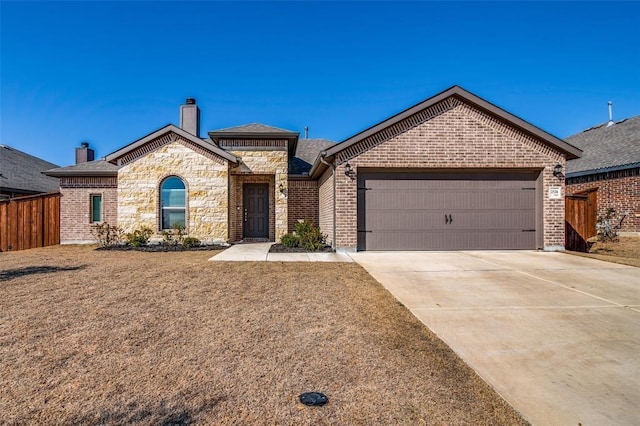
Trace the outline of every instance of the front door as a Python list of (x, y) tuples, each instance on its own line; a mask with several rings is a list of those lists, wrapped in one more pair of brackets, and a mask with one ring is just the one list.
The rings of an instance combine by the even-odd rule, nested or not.
[(269, 213), (268, 209), (269, 203), (269, 195), (268, 197), (269, 188), (269, 184), (243, 184), (243, 206), (244, 210), (243, 227), (243, 238), (269, 238)]

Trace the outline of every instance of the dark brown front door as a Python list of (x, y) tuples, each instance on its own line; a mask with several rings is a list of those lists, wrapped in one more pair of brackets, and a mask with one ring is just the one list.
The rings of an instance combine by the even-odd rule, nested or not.
[(269, 234), (269, 211), (268, 213), (269, 199), (268, 195), (269, 189), (269, 184), (244, 184), (243, 189), (243, 204), (244, 210), (243, 233), (243, 237), (248, 238), (268, 238)]

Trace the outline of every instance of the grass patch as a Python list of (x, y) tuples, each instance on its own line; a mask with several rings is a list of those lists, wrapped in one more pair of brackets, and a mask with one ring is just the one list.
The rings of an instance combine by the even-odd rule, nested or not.
[[(357, 264), (246, 262), (206, 262), (215, 252), (179, 252), (159, 253), (100, 251), (81, 246), (58, 246), (11, 253), (0, 253), (0, 273), (55, 266), (44, 273), (19, 274), (0, 281), (0, 407), (4, 424), (467, 424), (525, 424), (522, 418), (447, 347)], [(300, 392), (323, 391), (330, 400), (324, 407), (306, 407), (296, 400)]]
[(593, 258), (610, 262), (640, 267), (640, 238), (636, 237), (620, 237), (618, 242), (595, 242), (588, 252), (590, 253), (568, 252), (568, 253), (585, 257)]

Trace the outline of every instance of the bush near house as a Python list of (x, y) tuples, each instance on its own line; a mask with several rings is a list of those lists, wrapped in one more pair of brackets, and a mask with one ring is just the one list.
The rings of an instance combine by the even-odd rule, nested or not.
[(134, 247), (139, 247), (147, 245), (152, 234), (153, 234), (153, 230), (147, 226), (143, 226), (142, 228), (134, 230), (132, 233), (128, 233), (124, 236), (127, 243)]
[(174, 223), (171, 229), (162, 231), (163, 240), (163, 244), (168, 245), (174, 246), (183, 243), (185, 227), (178, 223)]
[(91, 229), (91, 235), (97, 240), (98, 244), (102, 247), (108, 247), (117, 245), (121, 244), (123, 236), (123, 230), (117, 226), (111, 225), (106, 222), (95, 224)]
[(292, 248), (301, 248), (310, 251), (318, 251), (323, 249), (326, 244), (326, 235), (321, 233), (319, 228), (311, 221), (305, 220), (296, 224), (294, 233), (285, 234), (281, 239), (282, 245)]

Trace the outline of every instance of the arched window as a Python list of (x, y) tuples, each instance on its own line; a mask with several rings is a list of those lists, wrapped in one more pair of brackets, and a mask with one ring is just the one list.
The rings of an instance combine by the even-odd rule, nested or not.
[(174, 176), (166, 178), (162, 183), (161, 188), (161, 219), (162, 229), (170, 229), (176, 224), (185, 227), (185, 215), (186, 197), (185, 184), (180, 178)]

